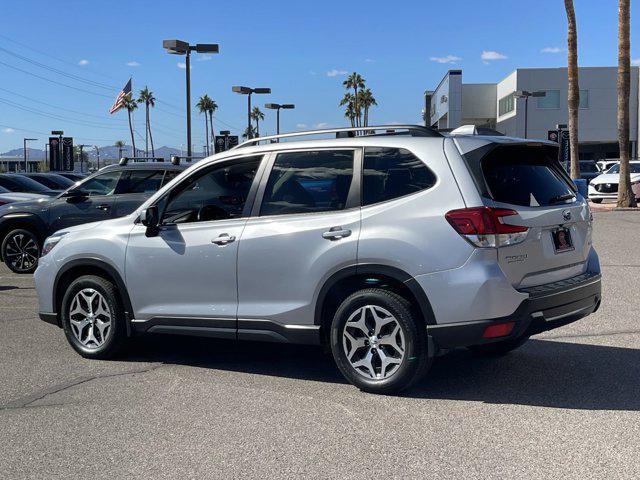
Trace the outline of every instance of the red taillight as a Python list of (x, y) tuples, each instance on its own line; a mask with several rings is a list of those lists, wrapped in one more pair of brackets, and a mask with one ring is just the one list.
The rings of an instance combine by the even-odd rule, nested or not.
[(513, 329), (515, 322), (506, 322), (488, 326), (485, 329), (482, 336), (484, 338), (492, 338), (503, 337), (509, 335)]
[(487, 207), (475, 207), (449, 211), (445, 216), (447, 220), (460, 235), (482, 235), (505, 234), (524, 232), (528, 231), (528, 227), (512, 225), (504, 223), (502, 217), (517, 215), (516, 211), (512, 210)]

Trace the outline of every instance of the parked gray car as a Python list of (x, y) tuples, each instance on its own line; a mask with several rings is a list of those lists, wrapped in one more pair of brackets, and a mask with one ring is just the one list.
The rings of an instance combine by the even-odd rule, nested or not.
[[(75, 225), (109, 219), (129, 214), (138, 207), (164, 184), (181, 172), (186, 167), (167, 163), (130, 163), (125, 165), (113, 165), (105, 167), (95, 174), (73, 185), (64, 192), (43, 199), (36, 195), (32, 195), (34, 200), (0, 206), (0, 257), (14, 273), (31, 273), (36, 269), (39, 255), (45, 238), (58, 230)], [(23, 175), (13, 174), (6, 176), (5, 180), (33, 183), (42, 188), (47, 188)]]
[[(600, 265), (591, 241), (591, 216), (587, 202), (580, 196), (557, 160), (557, 147), (550, 143), (495, 136), (445, 135), (420, 126), (386, 126), (297, 133), (256, 139), (199, 162), (165, 186), (129, 216), (60, 230), (46, 240), (35, 278), (41, 318), (62, 328), (72, 348), (87, 358), (111, 358), (130, 337), (145, 332), (195, 335), (239, 340), (327, 344), (340, 371), (352, 383), (367, 392), (390, 393), (407, 387), (422, 378), (435, 355), (456, 347), (468, 347), (480, 353), (503, 354), (521, 345), (532, 335), (573, 322), (597, 310), (601, 301)], [(287, 141), (297, 136), (329, 134), (339, 138)]]

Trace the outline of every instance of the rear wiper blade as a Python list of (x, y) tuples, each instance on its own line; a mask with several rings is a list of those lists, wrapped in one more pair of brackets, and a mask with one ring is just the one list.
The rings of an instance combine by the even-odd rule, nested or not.
[(560, 195), (553, 197), (549, 200), (549, 204), (554, 204), (566, 201), (571, 199), (575, 199), (576, 198), (574, 194), (562, 194), (564, 195)]

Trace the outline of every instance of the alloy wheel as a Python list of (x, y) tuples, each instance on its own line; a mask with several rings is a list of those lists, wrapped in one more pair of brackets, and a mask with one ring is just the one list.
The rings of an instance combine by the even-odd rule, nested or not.
[(96, 290), (91, 288), (86, 288), (79, 291), (74, 297), (70, 305), (69, 316), (70, 325), (74, 336), (83, 347), (90, 349), (96, 349), (102, 346), (108, 338), (111, 331), (112, 317), (111, 311), (107, 302), (103, 295)]
[(359, 308), (351, 314), (344, 326), (342, 342), (345, 355), (354, 370), (365, 378), (378, 380), (389, 378), (398, 370), (403, 361), (406, 347), (404, 333), (398, 321), (388, 310), (376, 305), (367, 305)]
[(36, 239), (27, 233), (20, 232), (13, 235), (8, 239), (5, 248), (4, 255), (5, 259), (14, 271), (22, 272), (31, 270), (38, 262), (39, 251)]

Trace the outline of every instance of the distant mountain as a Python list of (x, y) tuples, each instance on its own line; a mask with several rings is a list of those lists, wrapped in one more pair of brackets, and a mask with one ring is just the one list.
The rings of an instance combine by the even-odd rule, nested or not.
[[(159, 158), (164, 158), (167, 162), (172, 155), (185, 155), (185, 152), (175, 148), (167, 146), (163, 146), (155, 149), (155, 156)], [(118, 147), (112, 146), (99, 147), (101, 160), (114, 160), (119, 158), (119, 151)], [(42, 160), (46, 157), (44, 150), (28, 148), (28, 158), (32, 159)], [(0, 156), (19, 157), (23, 157), (23, 148), (10, 150), (6, 152), (0, 153)], [(97, 154), (95, 148), (85, 148), (83, 152), (87, 153), (90, 159), (97, 159)], [(132, 157), (132, 146), (126, 146), (122, 148), (122, 156)], [(138, 152), (138, 156), (144, 156), (144, 151), (137, 148)], [(193, 152), (197, 156), (202, 154), (199, 152)], [(151, 156), (151, 151), (148, 155)]]
[[(31, 148), (27, 148), (28, 158), (33, 159), (44, 159), (44, 150), (42, 150)], [(0, 154), (0, 156), (19, 157), (23, 157), (24, 153), (23, 148), (14, 149)]]

